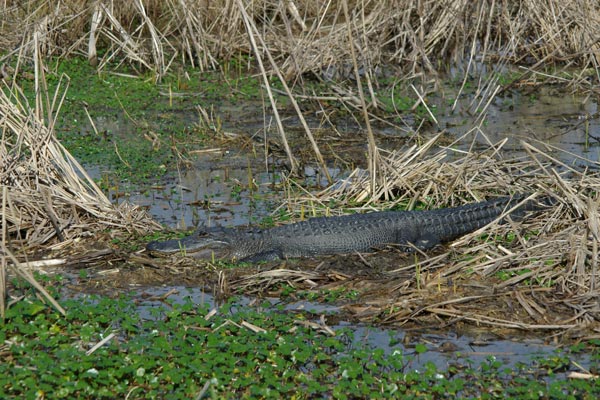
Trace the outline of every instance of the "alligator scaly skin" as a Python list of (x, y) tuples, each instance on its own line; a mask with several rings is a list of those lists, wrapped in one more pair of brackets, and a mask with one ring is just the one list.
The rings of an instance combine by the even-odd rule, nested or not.
[[(317, 256), (322, 255), (373, 251), (386, 245), (413, 246), (423, 250), (429, 249), (441, 243), (448, 242), (484, 226), (496, 219), (503, 213), (525, 199), (525, 195), (502, 198), (450, 208), (422, 211), (386, 211), (330, 217), (319, 217), (296, 223), (265, 229), (207, 228), (182, 239), (148, 243), (146, 247), (149, 252), (156, 254), (184, 251), (191, 255), (200, 250), (204, 252), (203, 257), (207, 257), (206, 250), (225, 254), (225, 258), (241, 261), (253, 261)], [(529, 200), (510, 213), (511, 218), (518, 219), (524, 216), (526, 212), (541, 209), (539, 203)]]

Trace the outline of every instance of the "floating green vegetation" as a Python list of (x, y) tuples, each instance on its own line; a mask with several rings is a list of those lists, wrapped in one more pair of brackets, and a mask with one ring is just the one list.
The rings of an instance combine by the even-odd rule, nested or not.
[[(311, 398), (315, 397), (352, 398), (413, 398), (466, 397), (497, 398), (506, 396), (594, 399), (600, 395), (600, 380), (566, 380), (563, 373), (572, 365), (569, 352), (557, 353), (554, 357), (533, 360), (531, 364), (508, 368), (492, 357), (476, 367), (468, 359), (453, 364), (445, 371), (428, 362), (419, 370), (410, 369), (411, 360), (428, 351), (427, 346), (418, 343), (413, 356), (408, 356), (399, 348), (390, 352), (355, 343), (351, 330), (339, 329), (333, 337), (306, 323), (306, 315), (257, 309), (232, 302), (222, 305), (213, 316), (206, 304), (197, 304), (188, 298), (182, 302), (141, 303), (125, 296), (114, 299), (92, 296), (62, 301), (69, 314), (64, 318), (34, 298), (17, 302), (9, 308), (0, 336), (3, 346), (3, 361), (0, 365), (0, 398), (168, 398), (173, 399), (204, 398)], [(586, 345), (593, 363), (599, 362), (600, 341)], [(580, 346), (573, 349), (575, 358), (583, 350)]]

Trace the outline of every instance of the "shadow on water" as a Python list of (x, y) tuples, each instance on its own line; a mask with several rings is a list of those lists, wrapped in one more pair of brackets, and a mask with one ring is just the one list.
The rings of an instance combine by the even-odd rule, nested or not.
[[(600, 160), (600, 124), (597, 99), (593, 97), (567, 93), (562, 89), (545, 86), (531, 91), (513, 91), (495, 99), (489, 108), (482, 130), (489, 143), (496, 143), (507, 138), (508, 142), (504, 149), (510, 151), (515, 155), (520, 155), (520, 140), (536, 140), (555, 147), (565, 152), (557, 155), (561, 160), (574, 165), (581, 164), (582, 160), (576, 160), (574, 156), (596, 162)], [(458, 113), (442, 115), (440, 125), (447, 128), (451, 134), (462, 135), (468, 130), (461, 118), (464, 113)], [(486, 144), (483, 136), (479, 142)]]

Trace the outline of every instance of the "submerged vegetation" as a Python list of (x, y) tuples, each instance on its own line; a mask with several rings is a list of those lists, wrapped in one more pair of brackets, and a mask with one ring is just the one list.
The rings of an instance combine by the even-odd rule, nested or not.
[[(597, 398), (600, 393), (598, 374), (600, 197), (598, 163), (562, 150), (527, 131), (517, 140), (492, 141), (486, 134), (488, 111), (495, 101), (508, 110), (515, 105), (504, 94), (518, 90), (529, 102), (538, 102), (535, 88), (549, 84), (584, 94), (598, 103), (600, 7), (595, 0), (530, 2), (377, 0), (316, 2), (243, 0), (198, 2), (172, 0), (92, 1), (6, 0), (0, 12), (0, 221), (0, 324), (0, 397), (40, 398), (101, 397), (157, 398), (324, 397), (452, 397)], [(230, 145), (278, 170), (278, 185), (286, 199), (265, 225), (313, 216), (388, 209), (413, 209), (455, 206), (488, 197), (524, 193), (554, 197), (556, 204), (533, 220), (490, 224), (434, 254), (401, 254), (392, 248), (370, 256), (358, 255), (260, 265), (234, 266), (179, 258), (156, 260), (137, 250), (142, 238), (156, 237), (161, 227), (141, 208), (123, 201), (115, 205), (105, 192), (114, 182), (158, 180), (167, 171), (189, 167), (203, 151), (225, 151)], [(442, 369), (426, 363), (417, 372), (413, 363), (428, 347), (418, 342), (412, 355), (353, 345), (350, 332), (311, 321), (311, 315), (236, 305), (232, 293), (336, 303), (352, 321), (398, 327), (461, 327), (468, 325), (533, 333), (562, 344), (576, 342), (569, 352), (508, 369), (492, 357), (476, 366), (467, 359)], [(209, 285), (218, 297), (232, 299), (214, 313), (204, 304), (170, 302), (166, 297), (143, 318), (144, 302), (138, 297), (66, 296), (107, 286), (113, 291), (149, 283)], [(233, 200), (253, 195), (256, 185), (249, 165), (247, 180), (231, 182)], [(328, 183), (324, 190), (307, 187), (299, 175), (305, 164), (318, 171)], [(452, 114), (465, 135), (451, 137), (438, 119), (440, 111)], [(116, 176), (93, 180), (80, 162), (114, 168)], [(239, 114), (247, 101), (260, 105), (259, 128)], [(597, 140), (588, 127), (599, 114), (593, 110), (571, 129), (585, 130), (585, 142)], [(52, 281), (32, 275), (61, 265), (70, 278)], [(328, 168), (332, 162), (347, 169), (343, 179), (334, 180)], [(577, 365), (582, 349), (589, 350), (590, 371)], [(565, 371), (580, 371), (586, 380), (566, 379)], [(394, 130), (398, 136), (393, 140), (376, 130), (381, 127)], [(126, 133), (113, 129), (115, 122), (128, 126)], [(218, 107), (236, 105), (225, 114)], [(82, 288), (93, 276), (95, 284)]]

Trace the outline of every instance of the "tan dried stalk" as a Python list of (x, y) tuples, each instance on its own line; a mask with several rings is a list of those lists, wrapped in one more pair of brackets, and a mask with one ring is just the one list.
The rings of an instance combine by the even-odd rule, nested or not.
[[(286, 152), (290, 165), (290, 169), (294, 175), (297, 171), (298, 165), (289, 145), (281, 119), (278, 111), (276, 102), (275, 102), (264, 65), (262, 61), (262, 57), (259, 51), (255, 38), (257, 32), (253, 25), (244, 8), (243, 4), (238, 0), (237, 4), (245, 22), (250, 42), (256, 57), (264, 84), (270, 102), (282, 143)], [(260, 36), (258, 38), (260, 41)]]

